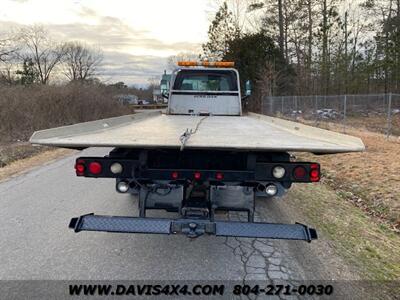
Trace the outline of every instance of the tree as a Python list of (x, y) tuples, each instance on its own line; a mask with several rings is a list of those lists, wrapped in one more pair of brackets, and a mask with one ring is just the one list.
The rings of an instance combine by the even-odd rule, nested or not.
[(17, 69), (16, 74), (21, 76), (20, 77), (19, 82), (23, 85), (28, 85), (39, 82), (39, 77), (37, 72), (34, 66), (35, 66), (31, 58), (25, 58), (23, 62), (22, 70), (18, 70)]
[(384, 46), (383, 46), (385, 58), (385, 65), (386, 81), (385, 90), (388, 91), (388, 85), (390, 85), (394, 91), (399, 91), (400, 85), (400, 70), (399, 72), (400, 64), (400, 0), (397, 0), (397, 4), (392, 4), (392, 1), (390, 1), (390, 5), (387, 17), (383, 19), (382, 24), (382, 28), (381, 32), (377, 36), (377, 42), (380, 43), (384, 40)]
[(35, 25), (21, 29), (20, 34), (23, 45), (22, 58), (27, 59), (31, 58), (34, 65), (34, 68), (38, 75), (41, 84), (48, 84), (50, 79), (50, 75), (61, 61), (64, 55), (64, 50), (61, 44), (54, 41), (50, 38), (49, 34), (43, 27)]
[(15, 69), (18, 63), (17, 59), (19, 48), (17, 43), (18, 39), (16, 35), (6, 34), (0, 38), (0, 81), (9, 84), (15, 83)]
[(234, 26), (235, 22), (234, 21), (232, 12), (229, 11), (228, 6), (226, 2), (224, 2), (219, 9), (216, 14), (209, 28), (208, 35), (208, 42), (203, 45), (203, 50), (204, 54), (207, 59), (218, 60), (222, 58), (226, 55), (229, 46), (229, 42), (239, 36), (239, 29)]
[(147, 79), (149, 85), (148, 86), (151, 90), (156, 89), (160, 87), (160, 76), (152, 76)]
[(98, 68), (102, 61), (103, 57), (102, 53), (98, 50), (76, 41), (72, 42), (69, 42), (63, 45), (63, 50), (64, 54), (63, 58), (64, 68), (65, 69), (64, 73), (67, 78), (71, 81), (82, 81), (87, 80), (91, 78), (95, 75), (98, 70)]
[(255, 0), (211, 0), (211, 10), (213, 11), (217, 10), (226, 3), (229, 11), (230, 11), (232, 18), (232, 23), (238, 32), (239, 35), (243, 34), (246, 32), (250, 32), (250, 29), (258, 31), (259, 27), (259, 24), (253, 23), (254, 19), (253, 10), (249, 9), (250, 6), (253, 6)]
[(117, 89), (127, 89), (128, 87), (124, 82), (121, 81), (117, 82), (109, 85), (116, 88)]
[(180, 61), (196, 61), (201, 59), (201, 55), (199, 54), (188, 52), (183, 52), (179, 53), (177, 55), (169, 56), (167, 60), (167, 69), (172, 71), (173, 70), (177, 67), (177, 63)]
[(4, 39), (0, 39), (0, 62), (5, 62), (14, 54), (18, 51), (18, 47), (15, 42), (15, 39), (9, 38), (2, 38)]
[(278, 39), (279, 43), (279, 47), (283, 54), (284, 50), (284, 22), (283, 15), (282, 0), (278, 0), (278, 11), (279, 37)]
[[(263, 31), (259, 32), (246, 34), (231, 41), (230, 41), (228, 50), (223, 59), (235, 61), (235, 66), (240, 73), (242, 82), (241, 81), (242, 90), (244, 89), (245, 81), (250, 80), (253, 84), (254, 88), (257, 92), (255, 96), (256, 101), (252, 101), (255, 106), (259, 105), (262, 97), (269, 95), (290, 93), (292, 88), (291, 84), (293, 77), (293, 70), (287, 64), (279, 48), (275, 45), (274, 40)], [(258, 110), (256, 106), (252, 108)]]
[[(258, 0), (250, 1), (244, 0), (240, 5), (251, 3), (245, 13), (241, 12), (241, 16), (245, 15), (247, 24), (256, 24), (246, 34), (251, 35), (260, 32), (259, 27), (269, 37), (283, 55), (287, 64), (285, 68), (276, 68), (274, 63), (268, 60), (258, 66), (258, 89), (261, 94), (271, 93), (277, 95), (281, 93), (294, 93), (298, 95), (379, 92), (400, 92), (400, 0), (363, 0), (364, 3), (339, 0)], [(234, 28), (238, 18), (230, 18), (229, 11), (240, 12), (234, 9), (239, 2), (235, 0), (227, 0), (228, 6), (222, 4), (210, 27), (210, 33), (218, 32), (210, 36), (209, 45), (218, 45), (213, 49), (209, 47), (210, 52), (216, 54), (217, 58), (228, 57), (223, 52), (231, 54), (231, 45), (239, 41), (236, 37), (224, 41), (224, 30), (218, 31), (223, 15)], [(274, 82), (281, 82), (281, 78), (286, 78), (290, 74), (290, 89), (280, 89)], [(238, 37), (243, 37), (245, 32), (239, 31)], [(211, 41), (211, 37), (215, 41), (218, 37), (219, 44)], [(255, 44), (252, 46), (261, 48), (264, 46)], [(251, 21), (247, 11), (252, 12)]]
[(390, 91), (400, 91), (400, 26), (400, 0), (367, 0), (361, 5), (368, 16), (374, 16), (365, 20), (368, 26), (369, 32), (373, 37), (373, 43), (375, 47), (375, 59), (374, 64), (375, 68), (374, 77), (383, 84), (382, 90), (386, 93)]

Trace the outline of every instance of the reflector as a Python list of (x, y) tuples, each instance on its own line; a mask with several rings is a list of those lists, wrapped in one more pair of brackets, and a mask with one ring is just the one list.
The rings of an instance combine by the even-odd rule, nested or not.
[(84, 161), (80, 160), (78, 161), (77, 161), (75, 165), (76, 175), (80, 176), (84, 174), (85, 168)]
[(201, 179), (201, 173), (199, 172), (195, 172), (194, 175), (194, 179), (198, 180)]
[(314, 182), (318, 182), (320, 179), (320, 168), (318, 164), (311, 164), (310, 167), (311, 168), (310, 175), (310, 181)]
[(171, 174), (172, 179), (176, 179), (174, 180), (178, 179), (179, 175), (178, 172), (175, 171), (171, 173)]

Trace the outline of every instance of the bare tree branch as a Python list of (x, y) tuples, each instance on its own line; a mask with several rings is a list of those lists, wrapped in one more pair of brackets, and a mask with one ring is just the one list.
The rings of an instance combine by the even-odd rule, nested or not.
[(0, 81), (4, 82), (8, 84), (12, 84), (15, 80), (15, 70), (17, 62), (16, 58), (19, 50), (18, 43), (18, 37), (14, 35), (9, 34), (0, 38)]
[(65, 56), (64, 54), (63, 62), (65, 67), (65, 71), (64, 73), (67, 78), (72, 81), (81, 80), (86, 80), (92, 77), (96, 74), (97, 70), (103, 59), (103, 55), (101, 51), (92, 47), (90, 47), (82, 43), (76, 41), (67, 43), (63, 47)]
[(183, 52), (179, 53), (177, 55), (169, 56), (167, 60), (167, 69), (171, 70), (171, 71), (175, 69), (177, 67), (177, 63), (180, 61), (196, 61), (201, 59), (199, 58), (201, 58), (199, 54), (188, 52)]
[(13, 42), (16, 42), (12, 39), (10, 38), (6, 38), (4, 39), (0, 39), (0, 60), (1, 62), (5, 62), (11, 55), (15, 53), (18, 49), (17, 45)]
[(33, 62), (41, 83), (45, 85), (49, 83), (50, 76), (54, 69), (61, 61), (64, 55), (64, 50), (61, 45), (50, 38), (48, 32), (41, 26), (35, 25), (21, 29), (20, 33), (23, 44), (23, 52), (20, 54), (25, 58), (31, 58)]

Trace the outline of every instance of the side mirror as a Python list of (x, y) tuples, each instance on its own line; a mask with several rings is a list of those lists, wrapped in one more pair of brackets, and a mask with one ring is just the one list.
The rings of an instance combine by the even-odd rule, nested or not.
[(252, 81), (248, 80), (245, 83), (245, 96), (250, 96), (252, 93), (252, 89), (251, 82)]
[(169, 95), (168, 92), (164, 91), (161, 93), (161, 96), (165, 99), (169, 99)]

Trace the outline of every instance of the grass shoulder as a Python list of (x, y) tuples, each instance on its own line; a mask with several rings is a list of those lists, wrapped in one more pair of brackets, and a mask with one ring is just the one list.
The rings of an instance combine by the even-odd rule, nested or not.
[(398, 280), (400, 277), (400, 235), (387, 228), (344, 199), (340, 194), (335, 192), (331, 187), (323, 184), (318, 184), (309, 186), (299, 185), (294, 186), (290, 193), (290, 205), (294, 207), (301, 207), (300, 211), (305, 217), (309, 223), (319, 229), (320, 232), (332, 242), (335, 252), (351, 265), (356, 267), (362, 278), (366, 280), (387, 281)]

